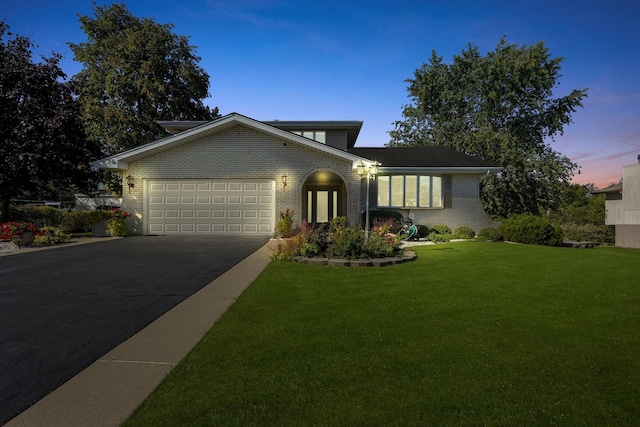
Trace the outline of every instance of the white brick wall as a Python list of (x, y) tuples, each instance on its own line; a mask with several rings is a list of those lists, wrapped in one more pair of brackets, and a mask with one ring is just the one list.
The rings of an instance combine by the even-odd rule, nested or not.
[[(129, 169), (124, 172), (124, 176), (131, 175), (134, 179), (135, 187), (129, 192), (125, 185), (123, 196), (123, 208), (132, 213), (131, 224), (135, 234), (142, 234), (143, 198), (143, 179), (270, 179), (276, 181), (276, 213), (289, 208), (297, 211), (294, 220), (299, 224), (301, 220), (302, 204), (302, 188), (308, 176), (317, 171), (330, 171), (340, 176), (345, 183), (348, 203), (346, 209), (350, 224), (359, 224), (360, 186), (360, 179), (352, 169), (352, 162), (343, 158), (308, 147), (239, 125), (214, 135), (204, 136), (199, 140), (187, 143), (129, 164)], [(282, 175), (287, 175), (287, 186), (283, 187)]]

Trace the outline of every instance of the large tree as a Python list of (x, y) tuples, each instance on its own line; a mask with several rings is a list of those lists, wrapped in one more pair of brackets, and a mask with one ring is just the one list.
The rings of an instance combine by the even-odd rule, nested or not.
[(481, 187), (483, 204), (488, 213), (499, 218), (518, 213), (533, 213), (557, 207), (561, 200), (562, 189), (568, 184), (577, 166), (566, 157), (552, 149), (549, 143), (557, 134), (562, 134), (565, 126), (571, 122), (571, 115), (586, 96), (588, 90), (573, 90), (565, 96), (553, 98), (553, 90), (559, 82), (561, 58), (553, 58), (542, 42), (530, 46), (510, 44), (503, 37), (494, 50), (482, 57), (477, 47), (470, 45), (448, 65), (434, 50), (430, 60), (415, 71), (413, 79), (407, 79), (410, 104), (403, 106), (403, 120), (395, 121), (395, 128), (389, 132), (392, 146), (413, 145), (443, 145), (497, 164), (505, 169), (500, 173), (486, 178)]
[(208, 120), (217, 117), (217, 108), (212, 110), (203, 104), (203, 99), (209, 96), (209, 75), (197, 64), (200, 59), (186, 37), (173, 34), (171, 24), (160, 25), (153, 19), (135, 17), (122, 3), (103, 7), (94, 4), (95, 17), (79, 16), (81, 27), (87, 36), (87, 41), (79, 44), (69, 44), (76, 61), (83, 63), (83, 69), (74, 77), (81, 89), (82, 117), (88, 137), (100, 143), (106, 156), (145, 144), (166, 135), (155, 121), (159, 120)]
[(38, 64), (32, 61), (34, 44), (29, 38), (10, 33), (8, 24), (0, 20), (0, 188), (1, 210), (0, 222), (7, 220), (10, 199), (26, 192), (41, 192), (46, 188), (64, 189), (74, 186), (86, 190), (94, 174), (90, 167), (90, 161), (97, 159), (100, 153), (99, 147), (87, 141), (79, 121), (79, 107), (69, 83), (64, 81), (66, 77), (59, 65), (61, 55), (53, 53), (49, 59), (43, 56)]

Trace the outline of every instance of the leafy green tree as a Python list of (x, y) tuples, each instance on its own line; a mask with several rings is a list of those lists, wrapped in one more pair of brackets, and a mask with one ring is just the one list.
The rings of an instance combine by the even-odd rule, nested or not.
[(582, 185), (576, 184), (567, 185), (562, 195), (562, 202), (558, 208), (547, 212), (544, 216), (563, 229), (566, 237), (570, 240), (587, 240), (602, 243), (613, 243), (615, 239), (615, 230), (613, 226), (605, 225), (606, 211), (605, 194), (592, 194), (595, 188), (593, 184)]
[(109, 155), (142, 145), (166, 135), (156, 120), (207, 120), (217, 117), (217, 108), (212, 110), (203, 104), (203, 99), (209, 96), (209, 75), (197, 64), (200, 59), (186, 37), (173, 34), (171, 24), (162, 25), (149, 18), (138, 18), (131, 14), (124, 3), (102, 7), (94, 4), (95, 17), (79, 16), (81, 27), (88, 37), (86, 42), (69, 45), (77, 61), (83, 63), (83, 69), (74, 78), (79, 83), (83, 122), (89, 138), (101, 144), (104, 154)]
[(395, 121), (395, 128), (389, 132), (391, 146), (416, 145), (444, 145), (504, 167), (501, 173), (487, 177), (482, 183), (481, 194), (485, 208), (490, 215), (504, 217), (518, 213), (534, 213), (557, 207), (561, 201), (558, 196), (569, 182), (577, 165), (550, 147), (548, 140), (563, 132), (565, 126), (571, 122), (571, 116), (586, 95), (586, 90), (574, 90), (566, 96), (554, 98), (552, 92), (560, 76), (560, 64), (563, 58), (553, 58), (542, 42), (530, 46), (510, 44), (503, 37), (494, 50), (485, 56), (480, 55), (477, 47), (470, 45), (459, 55), (455, 55), (451, 64), (447, 64), (433, 51), (430, 60), (415, 71), (413, 79), (407, 79), (410, 104), (403, 106), (403, 120)]
[(55, 188), (61, 189), (76, 186), (80, 189), (88, 188), (94, 175), (90, 167), (90, 161), (97, 159), (100, 153), (99, 147), (88, 142), (79, 123), (79, 106), (70, 84), (64, 81), (65, 76), (59, 65), (61, 55), (54, 53), (49, 59), (43, 56), (41, 62), (35, 64), (32, 59), (33, 42), (28, 38), (9, 33), (9, 27), (4, 21), (0, 21), (0, 189), (1, 209), (0, 222), (8, 220), (10, 199), (26, 192), (40, 192), (44, 189)]

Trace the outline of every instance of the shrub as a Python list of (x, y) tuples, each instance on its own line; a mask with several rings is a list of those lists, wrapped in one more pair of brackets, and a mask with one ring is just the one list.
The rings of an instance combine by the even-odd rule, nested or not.
[(395, 256), (402, 250), (400, 246), (401, 244), (401, 239), (397, 236), (385, 232), (381, 230), (371, 233), (369, 237), (365, 242), (363, 254), (358, 257), (369, 258), (382, 258)]
[(435, 242), (448, 242), (452, 239), (452, 234), (450, 233), (444, 233), (432, 232), (427, 236), (428, 240)]
[(127, 237), (131, 235), (132, 233), (129, 227), (129, 224), (127, 219), (130, 215), (127, 211), (119, 209), (115, 209), (108, 212), (108, 216), (107, 229), (112, 236)]
[(364, 249), (365, 237), (363, 231), (350, 228), (346, 228), (341, 230), (338, 230), (333, 234), (331, 242), (328, 247), (326, 253), (327, 258), (340, 258), (353, 259), (362, 258), (365, 252)]
[(394, 218), (390, 218), (384, 219), (377, 218), (373, 220), (372, 227), (373, 230), (383, 230), (388, 233), (392, 233), (396, 234), (401, 230), (402, 226), (402, 222), (396, 221), (398, 220)]
[(515, 215), (503, 221), (498, 228), (498, 231), (505, 240), (521, 243), (554, 246), (562, 244), (563, 233), (561, 228), (552, 224), (548, 219), (530, 215)]
[(329, 258), (359, 259), (366, 258), (379, 258), (395, 256), (402, 251), (400, 238), (388, 232), (388, 228), (384, 227), (374, 230), (366, 240), (364, 230), (349, 228), (338, 228), (330, 234), (331, 225), (323, 224), (313, 228), (303, 221), (300, 231), (292, 237), (278, 244), (277, 248), (271, 255), (272, 260), (291, 260), (297, 256), (304, 256), (308, 257), (325, 256)]
[(39, 234), (40, 232), (39, 228), (35, 224), (31, 222), (17, 221), (12, 221), (0, 224), (0, 241), (10, 240), (17, 236), (21, 236), (25, 233), (29, 232), (35, 235)]
[(588, 224), (580, 225), (573, 223), (564, 223), (559, 225), (562, 229), (566, 239), (574, 241), (588, 241), (612, 244), (615, 242), (615, 230), (614, 226), (606, 225), (600, 225)]
[(103, 221), (107, 221), (110, 217), (109, 210), (80, 210), (76, 211), (66, 212), (60, 225), (63, 231), (67, 233), (82, 232), (86, 232), (90, 231), (93, 224)]
[(308, 225), (306, 221), (303, 221), (299, 229), (298, 233), (279, 244), (276, 250), (271, 254), (271, 259), (276, 260), (291, 260), (296, 256), (302, 255), (303, 251), (309, 254), (314, 250), (313, 243), (309, 244), (309, 238), (313, 229)]
[(276, 226), (277, 235), (280, 237), (287, 238), (293, 236), (293, 216), (295, 211), (291, 210), (288, 208), (284, 211), (280, 211), (280, 218)]
[(451, 234), (452, 232), (449, 226), (442, 224), (437, 224), (431, 227), (431, 231), (434, 233), (441, 234)]
[(427, 238), (430, 232), (430, 228), (424, 225), (416, 225), (416, 226), (418, 230), (418, 238)]
[[(330, 235), (329, 228), (325, 225), (319, 225), (312, 230), (309, 234), (307, 241), (308, 244), (313, 245), (313, 248), (308, 248), (308, 253), (313, 249), (317, 248), (318, 253), (316, 255), (323, 253), (327, 250), (330, 242)], [(304, 256), (313, 256), (311, 255), (307, 255), (301, 254)]]
[(492, 227), (487, 227), (480, 229), (477, 235), (478, 239), (478, 240), (487, 241), (502, 241), (502, 237), (496, 228)]
[(333, 218), (330, 223), (330, 231), (334, 231), (340, 229), (346, 228), (348, 224), (348, 222), (347, 217), (342, 216), (338, 216), (338, 217)]
[(65, 211), (50, 206), (34, 205), (20, 205), (10, 208), (10, 216), (14, 221), (25, 222), (31, 222), (39, 227), (52, 226), (56, 227), (61, 224), (65, 214)]
[(456, 228), (454, 233), (453, 234), (453, 238), (456, 239), (471, 239), (475, 237), (475, 231), (471, 228), (467, 226), (461, 226), (457, 228)]
[(45, 226), (40, 230), (40, 234), (35, 237), (34, 241), (34, 245), (53, 245), (70, 242), (70, 235), (66, 233), (61, 229), (57, 227)]
[[(382, 221), (389, 219), (395, 219), (398, 223), (402, 224), (403, 214), (397, 211), (385, 209), (379, 209), (377, 210), (370, 210), (369, 213), (370, 223), (370, 227), (372, 226), (375, 220)], [(363, 214), (362, 219), (362, 224), (365, 224), (365, 214)]]

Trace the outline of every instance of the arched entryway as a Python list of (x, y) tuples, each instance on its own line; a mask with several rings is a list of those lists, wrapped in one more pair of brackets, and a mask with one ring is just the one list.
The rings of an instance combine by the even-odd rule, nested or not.
[(345, 183), (339, 175), (329, 171), (319, 171), (310, 175), (305, 182), (302, 188), (302, 207), (303, 217), (310, 224), (324, 223), (329, 221), (338, 216), (346, 216), (347, 195)]

